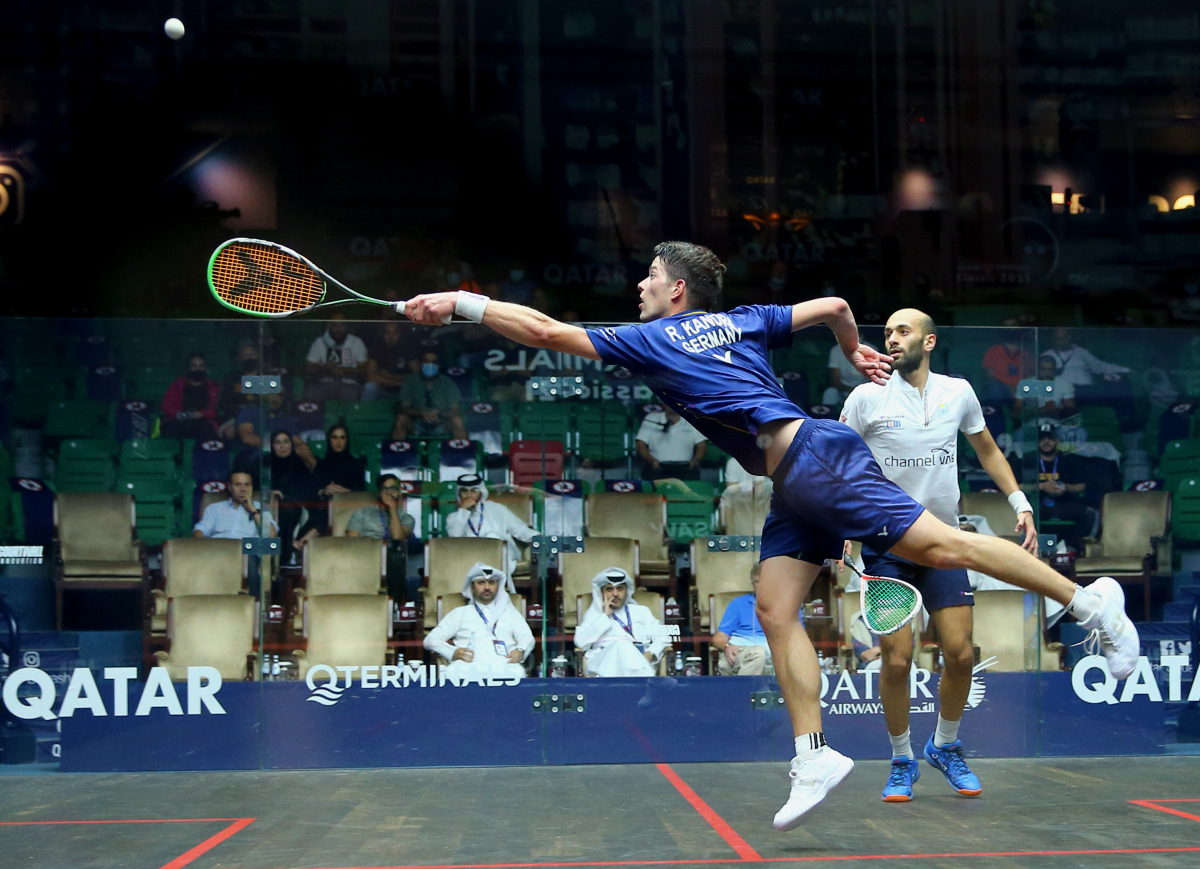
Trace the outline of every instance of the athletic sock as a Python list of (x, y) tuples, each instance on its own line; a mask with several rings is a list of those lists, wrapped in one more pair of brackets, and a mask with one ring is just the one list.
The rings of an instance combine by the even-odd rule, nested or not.
[(935, 747), (941, 748), (949, 745), (957, 740), (960, 721), (948, 721), (939, 714), (933, 740)]
[(1074, 596), (1066, 608), (1069, 613), (1075, 617), (1077, 621), (1083, 622), (1092, 618), (1099, 612), (1100, 602), (1099, 595), (1083, 587), (1076, 585)]
[(804, 760), (811, 759), (819, 755), (827, 743), (823, 733), (819, 731), (797, 736), (794, 741), (797, 758)]
[(905, 730), (903, 734), (897, 736), (889, 733), (889, 739), (891, 743), (892, 753), (892, 758), (898, 758), (903, 757), (912, 760), (914, 757), (911, 742), (911, 728)]

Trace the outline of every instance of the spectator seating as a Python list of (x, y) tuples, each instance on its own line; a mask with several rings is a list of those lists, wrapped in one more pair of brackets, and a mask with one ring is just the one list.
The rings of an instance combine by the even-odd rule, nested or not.
[(291, 609), (298, 626), (303, 624), (307, 602), (316, 596), (334, 594), (357, 594), (361, 595), (384, 594), (384, 580), (386, 572), (386, 549), (383, 541), (375, 538), (358, 538), (323, 536), (312, 539), (304, 549), (302, 568), (304, 587), (293, 589), (294, 602)]
[(1195, 547), (1200, 544), (1200, 475), (1192, 475), (1181, 480), (1173, 494), (1172, 513), (1172, 541), (1179, 547)]
[(364, 506), (370, 506), (378, 503), (378, 494), (373, 491), (333, 493), (330, 503), (329, 511), (330, 523), (330, 534), (335, 537), (345, 537), (346, 527), (351, 517), (356, 510)]
[(135, 538), (136, 519), (132, 495), (101, 492), (97, 493), (60, 493), (55, 500), (56, 553), (53, 562), (55, 566), (56, 629), (64, 630), (64, 599), (68, 593), (82, 590), (137, 591), (136, 616), (130, 623), (141, 624), (148, 594), (148, 574), (143, 543)]
[(563, 440), (543, 441), (518, 439), (513, 441), (509, 447), (510, 482), (518, 486), (530, 486), (543, 479), (557, 479), (563, 475), (565, 458)]
[(750, 576), (751, 568), (758, 559), (758, 551), (752, 548), (728, 550), (720, 549), (720, 538), (698, 538), (692, 541), (690, 549), (692, 572), (689, 612), (697, 635), (715, 632), (717, 625), (710, 622), (714, 596), (724, 592), (737, 592), (734, 596), (749, 593), (752, 587)]
[(1076, 578), (1083, 584), (1100, 576), (1111, 576), (1123, 584), (1142, 585), (1144, 606), (1141, 619), (1150, 620), (1151, 590), (1152, 580), (1157, 576), (1169, 576), (1172, 564), (1170, 531), (1171, 493), (1164, 491), (1110, 492), (1104, 496), (1102, 510), (1102, 531), (1099, 540), (1085, 541), (1085, 556), (1075, 561)]
[(332, 667), (347, 666), (380, 666), (386, 663), (392, 623), (388, 597), (378, 594), (327, 594), (308, 598), (305, 623), (306, 648), (295, 652), (298, 666), (298, 678), (304, 679), (310, 667), (318, 664)]
[(150, 635), (163, 635), (166, 630), (167, 605), (171, 599), (195, 595), (236, 595), (244, 591), (246, 566), (240, 541), (220, 539), (186, 538), (171, 538), (163, 543), (162, 564), (163, 588), (150, 589), (152, 605), (149, 622)]
[(666, 536), (666, 498), (656, 492), (592, 492), (585, 501), (585, 521), (589, 537), (620, 537), (637, 539), (640, 549), (640, 579), (645, 582), (651, 577), (663, 578), (669, 576), (671, 569), (670, 551)]
[(667, 517), (667, 535), (676, 545), (687, 545), (697, 538), (705, 538), (712, 534), (715, 522), (715, 485), (706, 481), (685, 481), (667, 479), (655, 482), (655, 491), (666, 497)]
[(235, 681), (252, 679), (256, 669), (257, 656), (254, 649), (258, 625), (256, 601), (246, 594), (219, 595), (213, 594), (184, 596), (171, 599), (167, 619), (168, 650), (154, 652), (157, 665), (166, 668), (173, 682), (188, 679), (188, 668), (194, 666), (216, 667), (223, 680)]
[(425, 543), (424, 582), (421, 591), (423, 601), (424, 625), (426, 631), (435, 627), (444, 610), (442, 599), (447, 598), (446, 611), (459, 603), (465, 577), (472, 566), (478, 561), (499, 568), (508, 575), (510, 568), (507, 562), (506, 547), (503, 541), (487, 538), (450, 538), (442, 537), (429, 540)]

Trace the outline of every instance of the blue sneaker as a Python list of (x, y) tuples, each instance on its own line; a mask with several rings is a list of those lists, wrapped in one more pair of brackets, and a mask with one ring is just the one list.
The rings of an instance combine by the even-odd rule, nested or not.
[(943, 773), (950, 784), (958, 793), (972, 796), (980, 794), (982, 789), (978, 778), (968, 767), (963, 757), (960, 739), (944, 747), (935, 747), (932, 735), (924, 748), (924, 756), (928, 762)]
[(882, 792), (882, 801), (895, 802), (903, 802), (912, 800), (913, 790), (913, 784), (920, 778), (920, 765), (914, 760), (904, 757), (892, 758), (891, 767), (888, 782)]

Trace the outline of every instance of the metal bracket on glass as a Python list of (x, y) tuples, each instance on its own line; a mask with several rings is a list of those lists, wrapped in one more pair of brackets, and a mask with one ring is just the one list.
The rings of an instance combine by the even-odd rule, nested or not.
[(1058, 544), (1058, 537), (1054, 534), (1050, 534), (1038, 533), (1039, 555), (1046, 556), (1055, 552)]
[(759, 691), (752, 693), (751, 698), (754, 709), (759, 710), (768, 710), (785, 707), (785, 701), (781, 692), (777, 691)]
[(1053, 381), (1032, 380), (1022, 380), (1018, 382), (1017, 391), (1017, 398), (1053, 398), (1055, 394), (1054, 384)]
[(584, 538), (580, 536), (538, 535), (531, 540), (531, 553), (552, 557), (562, 553), (581, 553), (585, 550)]
[(549, 694), (535, 695), (532, 699), (532, 712), (541, 713), (557, 714), (563, 712), (575, 712), (582, 713), (586, 711), (586, 696), (582, 694)]
[(758, 551), (761, 538), (757, 536), (751, 536), (731, 535), (729, 536), (722, 536), (706, 537), (707, 552), (737, 552)]
[(529, 378), (526, 383), (527, 387), (527, 394), (530, 399), (541, 399), (546, 400), (582, 397), (586, 395), (587, 389), (583, 376), (539, 376)]
[(240, 378), (242, 394), (276, 394), (282, 392), (282, 377), (278, 375), (244, 375)]
[(247, 555), (277, 555), (280, 551), (281, 538), (242, 538), (242, 545), (243, 553)]

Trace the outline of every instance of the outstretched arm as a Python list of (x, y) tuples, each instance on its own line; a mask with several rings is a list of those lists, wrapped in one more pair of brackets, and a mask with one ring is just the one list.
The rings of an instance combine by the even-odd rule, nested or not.
[[(585, 329), (558, 321), (534, 309), (513, 303), (488, 300), (481, 322), (498, 333), (523, 345), (562, 352), (593, 360), (600, 360), (599, 356)], [(404, 312), (413, 322), (433, 326), (443, 325), (454, 311), (460, 294), (456, 291), (421, 295), (405, 302)]]
[(859, 343), (857, 326), (847, 301), (836, 296), (805, 301), (792, 306), (792, 332), (817, 324), (824, 323), (832, 330), (843, 353), (859, 372), (874, 382), (882, 384), (890, 377), (891, 357)]

